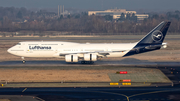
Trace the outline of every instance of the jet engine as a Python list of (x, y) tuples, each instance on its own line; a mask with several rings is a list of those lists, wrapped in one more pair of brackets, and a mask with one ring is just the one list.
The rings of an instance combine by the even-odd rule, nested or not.
[(97, 61), (97, 55), (95, 54), (84, 54), (84, 61)]
[(78, 62), (78, 56), (76, 55), (65, 55), (65, 61), (68, 62)]
[(163, 43), (161, 48), (167, 48), (167, 43)]

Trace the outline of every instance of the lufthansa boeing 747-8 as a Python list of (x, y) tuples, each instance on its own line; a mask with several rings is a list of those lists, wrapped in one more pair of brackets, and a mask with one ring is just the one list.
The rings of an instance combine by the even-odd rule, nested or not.
[(81, 63), (93, 63), (99, 59), (105, 57), (123, 57), (141, 53), (157, 50), (161, 48), (165, 48), (167, 47), (166, 43), (163, 43), (163, 41), (170, 25), (170, 22), (165, 22), (163, 21), (158, 25), (143, 38), (139, 41), (134, 43), (113, 43), (115, 44), (109, 43), (110, 44), (104, 43), (105, 44), (99, 43), (91, 43), (93, 44), (87, 43), (75, 43), (71, 42), (53, 41), (40, 41), (24, 42), (20, 42), (16, 45), (7, 50), (10, 53), (14, 55), (22, 57), (23, 61), (24, 64), (25, 62), (24, 57), (47, 57), (64, 58), (66, 62), (70, 62), (72, 63), (76, 62), (81, 61)]

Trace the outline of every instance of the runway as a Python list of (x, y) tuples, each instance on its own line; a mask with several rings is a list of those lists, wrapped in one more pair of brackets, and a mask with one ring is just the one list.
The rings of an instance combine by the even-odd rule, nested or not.
[[(133, 88), (120, 88), (116, 87), (104, 88), (99, 87), (95, 88), (0, 88), (0, 99), (4, 98), (9, 99), (11, 99), (11, 101), (24, 101), (24, 99), (28, 98), (30, 99), (31, 97), (31, 101), (78, 101), (161, 101), (178, 101), (180, 100), (179, 95), (180, 97), (180, 86), (175, 86), (177, 87), (153, 87)], [(14, 95), (13, 97), (11, 96)]]
[(168, 61), (154, 61), (140, 60), (132, 58), (125, 58), (127, 59), (119, 60), (109, 60), (111, 61), (105, 60), (101, 60), (97, 61), (93, 64), (81, 64), (80, 62), (76, 63), (67, 63), (63, 60), (64, 61), (60, 60), (60, 61), (55, 60), (57, 61), (49, 60), (51, 61), (45, 60), (38, 60), (34, 61), (30, 60), (29, 62), (28, 59), (24, 65), (22, 62), (23, 61), (4, 61), (0, 62), (0, 66), (84, 66), (88, 65), (89, 67), (89, 65), (96, 66), (143, 66), (147, 67), (152, 66), (180, 66), (180, 62)]

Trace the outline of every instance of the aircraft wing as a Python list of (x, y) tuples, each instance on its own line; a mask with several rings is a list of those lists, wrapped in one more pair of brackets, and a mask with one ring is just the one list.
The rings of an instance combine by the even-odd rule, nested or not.
[(68, 53), (60, 53), (59, 56), (63, 56), (71, 54), (91, 54), (96, 53), (100, 56), (105, 56), (110, 55), (110, 53), (120, 52), (124, 52), (128, 50), (121, 50), (119, 51), (101, 51), (87, 52), (82, 52)]
[(110, 54), (111, 53), (120, 52), (124, 52), (128, 50), (122, 50), (120, 51), (106, 51), (96, 52), (100, 55), (104, 55), (105, 56)]

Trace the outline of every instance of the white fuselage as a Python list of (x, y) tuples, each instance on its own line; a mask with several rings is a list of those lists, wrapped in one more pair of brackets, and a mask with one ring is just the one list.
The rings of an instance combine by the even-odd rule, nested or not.
[[(49, 41), (42, 42), (44, 41), (40, 41), (38, 42), (21, 42), (14, 46), (9, 49), (8, 48), (8, 52), (14, 55), (24, 57), (51, 57), (64, 58), (64, 56), (63, 55), (61, 56), (60, 54), (77, 54), (79, 58), (80, 57), (83, 57), (84, 52), (85, 53), (89, 53), (93, 52), (93, 53), (98, 55), (98, 52), (109, 52), (109, 55), (105, 56), (108, 57), (121, 57), (123, 56), (137, 44), (135, 43), (98, 43), (92, 43), (94, 44), (86, 43), (74, 43), (70, 42), (52, 41), (47, 42)], [(113, 51), (112, 53), (110, 52)]]

